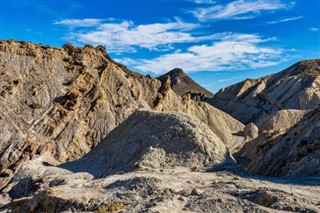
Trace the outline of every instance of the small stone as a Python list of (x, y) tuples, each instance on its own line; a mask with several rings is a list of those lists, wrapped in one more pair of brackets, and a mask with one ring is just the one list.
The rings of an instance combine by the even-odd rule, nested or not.
[(177, 200), (184, 201), (185, 201), (185, 198), (181, 196), (177, 198), (179, 199)]
[(194, 188), (191, 193), (191, 195), (200, 195), (204, 192), (203, 191), (197, 188)]

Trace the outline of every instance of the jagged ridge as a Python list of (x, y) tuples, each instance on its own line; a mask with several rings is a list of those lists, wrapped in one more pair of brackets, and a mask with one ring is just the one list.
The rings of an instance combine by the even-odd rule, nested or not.
[(304, 110), (315, 109), (320, 103), (320, 59), (314, 59), (316, 60), (301, 61), (286, 69), (278, 73), (258, 79), (248, 79), (244, 81), (220, 90), (212, 99), (208, 101), (212, 105), (226, 112), (242, 122), (246, 124), (252, 122), (256, 123), (259, 126), (263, 121), (267, 117), (274, 112), (284, 109), (299, 109)]

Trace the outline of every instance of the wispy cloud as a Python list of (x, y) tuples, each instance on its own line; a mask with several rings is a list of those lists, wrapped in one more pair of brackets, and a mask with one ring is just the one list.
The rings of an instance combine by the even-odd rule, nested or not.
[(104, 20), (100, 19), (66, 19), (58, 21), (57, 21), (52, 24), (59, 25), (63, 25), (67, 26), (71, 28), (86, 27), (93, 27), (98, 25)]
[[(185, 22), (179, 19), (170, 22), (135, 25), (134, 21), (109, 19), (104, 20), (96, 19), (67, 19), (54, 23), (70, 27), (70, 32), (65, 36), (70, 40), (77, 43), (82, 44), (104, 45), (109, 52), (116, 53), (136, 52), (142, 49), (148, 49), (151, 51), (167, 51), (167, 53), (158, 53), (158, 56), (151, 59), (140, 59), (134, 60), (127, 58), (119, 57), (118, 61), (136, 70), (149, 73), (162, 74), (175, 67), (180, 67), (186, 70), (187, 72), (233, 70), (239, 70), (271, 66), (283, 62), (286, 51), (280, 48), (274, 48), (268, 47), (268, 42), (276, 41), (276, 37), (263, 37), (257, 34), (246, 34), (242, 33), (226, 32), (210, 34), (199, 34), (203, 29), (200, 24), (190, 23)], [(178, 44), (181, 44), (181, 49), (175, 49)]]
[(73, 29), (70, 33), (66, 35), (67, 39), (78, 43), (85, 44), (89, 43), (94, 45), (101, 44), (105, 46), (109, 52), (121, 53), (122, 52), (133, 52), (137, 51), (137, 48), (144, 48), (156, 51), (167, 51), (173, 49), (173, 44), (184, 43), (191, 43), (215, 39), (213, 38), (216, 36), (208, 35), (201, 36), (192, 34), (192, 30), (199, 28), (200, 24), (187, 23), (177, 19), (175, 21), (166, 23), (157, 23), (142, 25), (135, 25), (134, 22), (126, 20), (119, 21), (115, 20), (105, 22), (101, 22), (101, 20), (97, 19), (69, 20), (70, 19), (57, 22), (54, 24), (59, 24), (76, 27), (77, 26), (95, 26), (94, 28), (86, 31), (83, 29)]
[(210, 0), (189, 0), (189, 1), (199, 4), (211, 4), (216, 3), (216, 1)]
[(237, 0), (232, 2), (225, 5), (214, 5), (210, 7), (198, 8), (193, 11), (194, 16), (201, 21), (210, 21), (220, 19), (249, 19), (254, 17), (258, 15), (263, 11), (272, 11), (286, 8), (288, 6), (282, 3), (278, 0), (271, 1), (269, 0), (255, 0), (257, 1), (249, 0)]
[(318, 32), (319, 30), (319, 28), (313, 27), (309, 29), (311, 30), (310, 31), (314, 32)]
[(293, 17), (281, 19), (280, 20), (267, 22), (267, 24), (275, 24), (287, 22), (301, 19), (304, 17), (302, 16), (296, 16), (298, 17)]
[(264, 47), (260, 44), (273, 39), (264, 39), (257, 35), (251, 34), (230, 34), (227, 36), (221, 36), (220, 40), (216, 40), (210, 45), (194, 45), (190, 47), (185, 51), (162, 55), (150, 60), (143, 59), (134, 61), (131, 65), (129, 60), (127, 65), (144, 72), (151, 72), (157, 74), (163, 74), (175, 67), (179, 67), (182, 68), (188, 72), (207, 71), (238, 70), (253, 68), (265, 67), (279, 64), (284, 60), (280, 57), (286, 52), (282, 49), (276, 49)]
[(231, 77), (223, 79), (217, 80), (218, 83), (221, 83), (233, 81), (238, 79), (242, 77), (240, 76), (234, 76), (236, 77)]
[(27, 28), (25, 31), (29, 33), (31, 33), (39, 35), (43, 35), (43, 33), (41, 32), (34, 31), (30, 28)]

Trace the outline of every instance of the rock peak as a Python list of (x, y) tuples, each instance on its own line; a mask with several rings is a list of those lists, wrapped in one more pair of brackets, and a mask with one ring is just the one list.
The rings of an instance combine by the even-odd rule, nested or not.
[(182, 70), (184, 69), (179, 68), (175, 68), (171, 70), (165, 75), (176, 76), (187, 76), (187, 74)]
[(170, 85), (174, 92), (182, 96), (188, 93), (192, 95), (194, 100), (204, 100), (209, 97), (209, 98), (213, 97), (213, 94), (209, 91), (204, 88), (197, 83), (191, 78), (180, 68), (175, 68), (163, 75), (158, 77), (159, 80), (164, 84), (166, 77), (170, 77), (171, 81), (171, 85)]

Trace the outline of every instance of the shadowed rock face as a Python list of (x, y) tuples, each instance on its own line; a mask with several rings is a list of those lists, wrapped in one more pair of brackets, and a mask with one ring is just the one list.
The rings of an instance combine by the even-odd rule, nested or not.
[[(31, 43), (8, 41), (1, 41), (0, 51), (1, 57), (0, 117), (0, 134), (1, 172), (8, 168), (12, 175), (22, 164), (35, 156), (49, 151), (58, 161), (63, 162), (78, 158), (88, 152), (99, 142), (116, 126), (133, 112), (137, 107), (148, 108), (153, 107), (161, 84), (158, 80), (145, 77), (123, 69), (113, 62), (105, 52), (99, 48), (76, 48), (69, 45), (64, 48), (56, 48), (44, 47)], [(1, 189), (10, 179), (11, 175), (0, 184)]]
[(98, 178), (104, 177), (119, 172), (129, 172), (141, 168), (164, 169), (173, 168), (179, 166), (194, 168), (212, 167), (224, 163), (235, 164), (228, 152), (227, 148), (215, 134), (203, 123), (196, 119), (181, 113), (164, 113), (149, 111), (137, 111), (116, 128), (100, 143), (90, 152), (82, 158), (78, 160), (64, 164), (61, 167), (74, 172), (87, 172)]
[(67, 44), (64, 48), (53, 48), (25, 42), (7, 41), (1, 41), (0, 46), (0, 146), (0, 189), (6, 186), (23, 163), (28, 161), (36, 156), (47, 152), (52, 154), (59, 162), (64, 162), (77, 159), (87, 153), (106, 136), (109, 132), (123, 121), (137, 109), (154, 109), (160, 111), (180, 111), (195, 116), (208, 125), (224, 144), (229, 144), (242, 139), (232, 134), (243, 130), (244, 125), (227, 114), (211, 106), (194, 102), (188, 95), (182, 97), (173, 92), (169, 82), (161, 83), (159, 80), (130, 71), (124, 66), (113, 61), (102, 47), (93, 48), (89, 46), (82, 48), (77, 48)]
[(190, 95), (193, 100), (200, 101), (204, 101), (209, 98), (213, 98), (213, 94), (209, 91), (202, 87), (189, 77), (183, 70), (179, 68), (176, 68), (163, 75), (158, 77), (158, 79), (162, 82), (164, 82), (168, 76), (171, 80), (171, 84), (170, 85), (173, 91), (179, 95), (182, 96), (186, 94), (190, 94)]
[[(258, 152), (260, 146), (271, 141), (274, 141), (277, 137), (287, 133), (287, 131), (294, 127), (297, 123), (301, 121), (305, 115), (310, 111), (306, 110), (281, 110), (276, 112), (271, 115), (264, 121), (259, 130), (257, 129), (253, 131), (258, 134), (253, 137), (248, 136), (253, 128), (247, 128), (250, 126), (255, 125), (251, 123), (246, 126), (244, 130), (244, 134), (247, 139), (246, 142), (235, 155), (239, 157), (244, 158), (251, 161), (254, 159)], [(249, 134), (245, 134), (248, 133), (249, 129)]]
[(320, 102), (320, 59), (314, 60), (302, 61), (276, 74), (258, 79), (248, 79), (244, 81), (220, 90), (212, 99), (207, 101), (212, 105), (228, 113), (245, 124), (252, 122), (260, 126), (264, 119), (274, 112), (284, 109), (295, 109), (308, 110), (316, 108)]
[[(312, 131), (317, 133), (318, 123), (318, 106), (320, 102), (320, 59), (315, 60), (303, 61), (298, 63), (279, 73), (256, 80), (247, 80), (234, 85), (220, 91), (212, 100), (215, 106), (220, 107), (245, 123), (253, 121), (259, 128), (259, 134), (243, 145), (235, 155), (248, 160), (250, 164), (246, 167), (249, 172), (261, 175), (276, 176), (319, 176), (319, 153), (320, 149), (318, 139), (313, 137), (308, 136)], [(308, 117), (311, 113), (314, 118)]]
[(319, 169), (320, 168), (319, 159), (320, 148), (319, 143), (319, 108), (312, 110), (281, 110), (268, 117), (261, 126), (258, 136), (244, 145), (235, 155), (236, 156), (249, 160), (249, 165), (247, 165), (247, 169), (249, 172), (261, 175), (274, 176), (285, 176), (289, 177), (294, 176), (320, 176)]
[[(318, 108), (309, 112), (294, 125), (292, 127), (285, 130), (273, 131), (272, 134), (265, 133), (259, 136), (258, 140), (250, 142), (244, 146), (240, 152), (245, 156), (251, 149), (251, 162), (247, 168), (249, 172), (261, 175), (274, 176), (285, 176), (289, 177), (296, 176), (315, 176), (320, 177), (320, 106)], [(250, 143), (254, 144), (254, 147), (250, 147)]]

